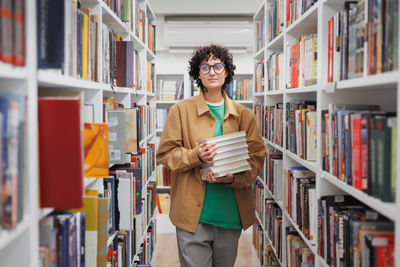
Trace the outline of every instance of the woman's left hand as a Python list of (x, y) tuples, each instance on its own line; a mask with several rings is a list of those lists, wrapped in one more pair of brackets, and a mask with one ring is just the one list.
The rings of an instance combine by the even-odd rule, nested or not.
[(233, 175), (226, 173), (226, 175), (222, 177), (215, 178), (213, 173), (211, 172), (209, 172), (206, 176), (206, 180), (210, 183), (232, 183), (233, 181)]

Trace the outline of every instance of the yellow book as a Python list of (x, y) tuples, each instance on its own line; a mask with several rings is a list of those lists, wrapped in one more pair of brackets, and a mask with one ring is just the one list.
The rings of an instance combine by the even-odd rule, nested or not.
[(98, 190), (87, 190), (86, 195), (87, 195), (84, 199), (84, 207), (81, 209), (74, 209), (69, 211), (74, 213), (77, 212), (85, 213), (86, 215), (85, 243), (85, 260), (86, 266), (97, 266), (97, 258), (98, 236), (98, 209), (99, 205)]
[(82, 9), (83, 13), (83, 29), (82, 44), (83, 48), (82, 59), (82, 65), (83, 79), (86, 80), (88, 79), (88, 15), (86, 14), (85, 9)]
[(98, 240), (97, 245), (97, 267), (106, 267), (107, 263), (107, 252), (108, 230), (108, 220), (109, 212), (108, 208), (109, 206), (110, 198), (98, 198), (98, 229), (97, 236)]
[(108, 123), (85, 123), (84, 128), (84, 151), (85, 155), (84, 166), (85, 177), (107, 177), (109, 174), (109, 163), (108, 142), (108, 138), (109, 132), (108, 127)]

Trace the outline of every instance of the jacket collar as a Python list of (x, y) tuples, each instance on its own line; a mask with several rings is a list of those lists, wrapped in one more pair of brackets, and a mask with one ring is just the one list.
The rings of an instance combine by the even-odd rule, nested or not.
[[(200, 94), (195, 97), (195, 101), (197, 108), (198, 116), (200, 116), (205, 113), (209, 111), (203, 92), (201, 90)], [(224, 119), (226, 119), (229, 115), (230, 114), (234, 116), (239, 116), (239, 115), (236, 109), (233, 104), (233, 101), (227, 96), (225, 92), (223, 92), (224, 102), (225, 100), (225, 106), (226, 110)]]

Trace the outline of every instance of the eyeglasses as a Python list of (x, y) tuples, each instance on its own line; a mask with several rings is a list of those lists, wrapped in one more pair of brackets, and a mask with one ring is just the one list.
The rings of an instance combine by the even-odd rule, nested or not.
[(200, 73), (204, 74), (208, 74), (210, 72), (211, 68), (213, 68), (215, 73), (220, 74), (224, 71), (224, 64), (220, 63), (218, 63), (214, 65), (204, 64), (200, 65)]

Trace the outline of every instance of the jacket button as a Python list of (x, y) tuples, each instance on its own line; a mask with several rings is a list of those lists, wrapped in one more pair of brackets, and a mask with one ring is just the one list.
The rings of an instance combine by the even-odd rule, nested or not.
[(202, 205), (199, 203), (198, 202), (197, 207), (200, 207)]

